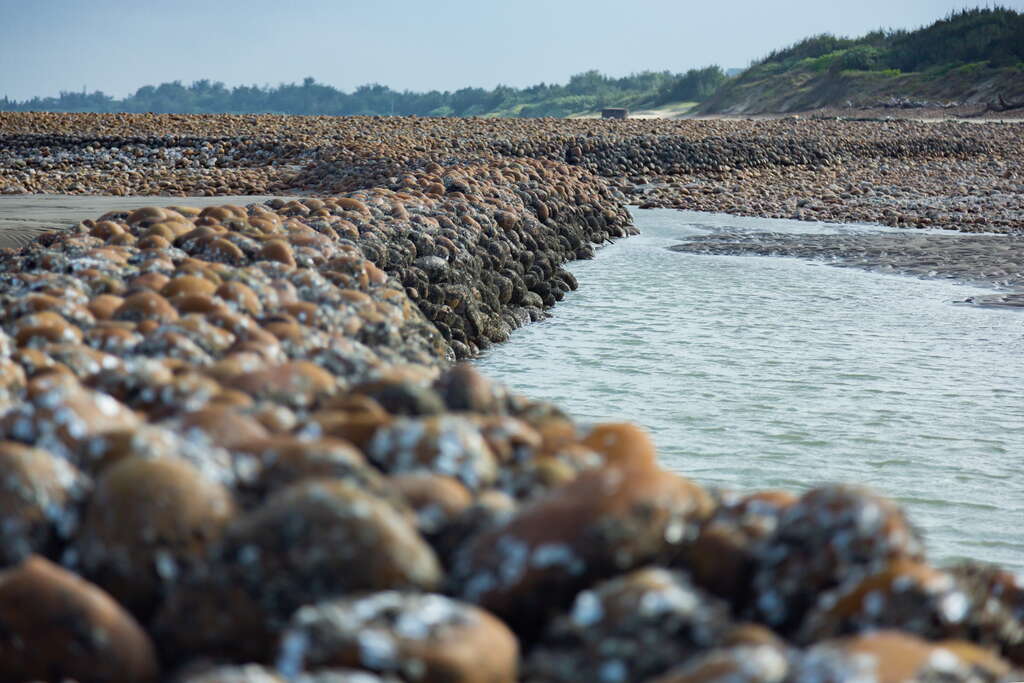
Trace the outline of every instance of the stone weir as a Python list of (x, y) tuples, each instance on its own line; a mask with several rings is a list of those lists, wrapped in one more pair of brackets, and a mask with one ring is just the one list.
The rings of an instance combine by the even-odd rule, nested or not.
[(527, 158), (571, 164), (601, 176), (645, 206), (824, 221), (879, 223), (905, 227), (939, 227), (971, 232), (1022, 232), (1024, 225), (1024, 127), (1020, 124), (782, 119), (776, 120), (652, 120), (454, 119), (398, 117), (218, 116), (0, 113), (0, 193), (52, 193), (146, 195), (344, 194), (359, 189), (392, 187), (411, 169), (423, 171), (430, 162), (448, 168)]
[(875, 680), (997, 681), (1024, 664), (1024, 588), (1010, 572), (972, 562), (940, 570), (928, 565), (921, 537), (895, 504), (857, 487), (832, 485), (802, 493), (712, 491), (659, 466), (651, 438), (631, 424), (580, 425), (556, 407), (509, 392), (455, 359), (506, 337), (510, 329), (541, 314), (575, 284), (560, 265), (631, 229), (623, 204), (605, 180), (555, 160), (499, 159), (457, 164), (416, 163), (384, 185), (345, 194), (243, 207), (151, 207), (99, 217), (0, 256), (0, 514), (0, 680), (465, 682), (558, 681), (699, 681), (727, 675), (746, 681)]

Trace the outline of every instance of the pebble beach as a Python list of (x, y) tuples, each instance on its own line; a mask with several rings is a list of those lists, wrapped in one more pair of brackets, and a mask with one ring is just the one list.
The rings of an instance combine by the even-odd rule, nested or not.
[[(2, 225), (0, 263), (0, 681), (72, 678), (83, 681), (601, 682), (1018, 680), (1024, 667), (1024, 579), (978, 560), (940, 567), (929, 564), (926, 541), (898, 505), (850, 481), (800, 492), (740, 492), (708, 487), (662, 468), (650, 436), (631, 423), (583, 424), (559, 407), (512, 392), (463, 363), (554, 308), (580, 284), (563, 266), (635, 231), (627, 205), (809, 220), (878, 223), (908, 230), (881, 236), (716, 236), (677, 247), (700, 253), (777, 253), (926, 277), (947, 277), (992, 287), (993, 296), (972, 303), (1016, 307), (1024, 278), (1024, 128), (1020, 124), (795, 119), (643, 121), (50, 114), (0, 114), (0, 193), (150, 197), (63, 225)], [(182, 197), (261, 196), (258, 201), (191, 204)]]

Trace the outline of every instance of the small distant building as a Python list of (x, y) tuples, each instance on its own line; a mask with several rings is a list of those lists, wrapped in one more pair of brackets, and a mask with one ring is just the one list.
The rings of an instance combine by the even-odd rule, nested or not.
[(628, 108), (603, 108), (600, 116), (604, 119), (626, 119), (628, 116)]

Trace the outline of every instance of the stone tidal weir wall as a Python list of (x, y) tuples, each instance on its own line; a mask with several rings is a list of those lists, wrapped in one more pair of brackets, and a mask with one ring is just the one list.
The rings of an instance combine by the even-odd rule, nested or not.
[[(578, 284), (562, 265), (633, 231), (625, 204), (651, 184), (664, 194), (688, 173), (712, 182), (794, 170), (824, 174), (846, 160), (868, 169), (873, 154), (931, 166), (997, 164), (1012, 232), (1020, 134), (1011, 128), (986, 137), (967, 127), (951, 136), (934, 129), (837, 126), (855, 139), (828, 143), (826, 124), (723, 122), (658, 123), (209, 116), (0, 114), (0, 191), (126, 194), (309, 194), (299, 199), (196, 209), (162, 196), (151, 206), (93, 217), (0, 255), (0, 680), (173, 681), (684, 681), (1007, 680), (1024, 664), (1024, 587), (1012, 573), (974, 561), (941, 569), (929, 566), (922, 538), (896, 505), (858, 486), (832, 485), (801, 493), (712, 491), (660, 467), (650, 437), (629, 424), (580, 425), (558, 407), (514, 394), (460, 362), (539, 317)], [(884, 154), (869, 141), (908, 136)]]

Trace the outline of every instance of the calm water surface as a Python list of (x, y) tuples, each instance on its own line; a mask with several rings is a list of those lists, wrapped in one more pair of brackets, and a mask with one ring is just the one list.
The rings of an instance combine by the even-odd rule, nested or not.
[(875, 231), (879, 228), (801, 223), (666, 210), (636, 211), (634, 215), (642, 234), (603, 248), (594, 260), (570, 264), (581, 288), (553, 309), (553, 317), (518, 330), (509, 343), (497, 346), (477, 362), (481, 370), (531, 397), (555, 401), (583, 422), (627, 419), (645, 425), (655, 437), (664, 466), (706, 484), (741, 489), (780, 488), (797, 491), (826, 482), (865, 483), (899, 500), (926, 535), (930, 557), (939, 564), (969, 556), (1024, 570), (1024, 313), (953, 305), (953, 301), (983, 291), (956, 284), (869, 273), (787, 258), (699, 256), (665, 250), (687, 237), (726, 228), (796, 232)]

